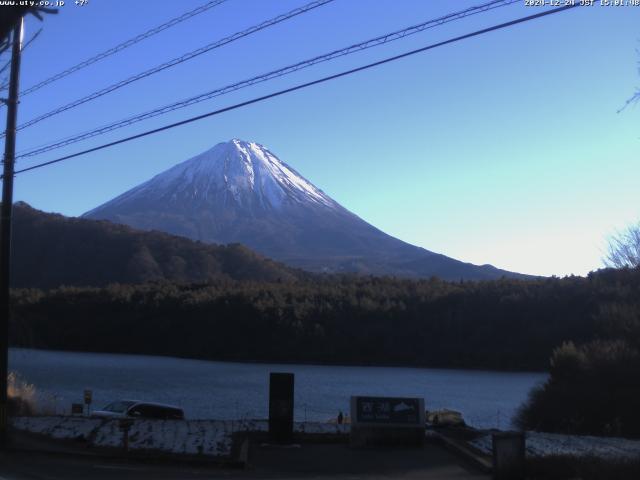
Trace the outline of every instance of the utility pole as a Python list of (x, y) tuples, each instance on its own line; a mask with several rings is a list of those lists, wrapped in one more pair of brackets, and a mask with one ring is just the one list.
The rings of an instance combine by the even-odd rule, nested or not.
[(15, 157), (16, 133), (19, 86), (19, 77), (23, 30), (23, 21), (22, 17), (16, 24), (13, 31), (9, 95), (7, 101), (7, 115), (4, 158), (3, 163), (2, 202), (0, 216), (0, 376), (0, 449), (6, 448), (7, 443), (8, 373), (8, 350), (9, 344), (10, 288), (11, 223), (12, 219), (14, 169)]

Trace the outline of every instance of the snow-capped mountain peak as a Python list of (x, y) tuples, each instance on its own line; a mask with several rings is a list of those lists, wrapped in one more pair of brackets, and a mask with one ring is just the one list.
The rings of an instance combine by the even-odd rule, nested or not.
[(463, 263), (406, 243), (384, 233), (341, 206), (262, 145), (237, 139), (222, 143), (161, 173), (106, 203), (84, 214), (88, 218), (109, 220), (145, 230), (159, 230), (205, 242), (218, 243), (241, 243), (263, 254), (297, 267), (324, 272), (354, 272), (411, 276), (439, 276), (456, 280), (462, 278), (496, 278), (509, 273), (490, 267), (480, 267)]
[(227, 142), (223, 142), (204, 152), (175, 166), (107, 203), (100, 208), (111, 206), (141, 198), (172, 203), (186, 200), (200, 204), (205, 203), (227, 204), (233, 202), (244, 207), (278, 209), (288, 204), (309, 203), (319, 207), (333, 209), (339, 207), (336, 203), (291, 167), (277, 158), (273, 153), (258, 143), (234, 139)]

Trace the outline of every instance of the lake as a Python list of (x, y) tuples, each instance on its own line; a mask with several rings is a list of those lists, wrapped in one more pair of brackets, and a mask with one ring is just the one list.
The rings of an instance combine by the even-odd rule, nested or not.
[(71, 403), (82, 403), (84, 389), (93, 390), (94, 408), (101, 408), (108, 402), (119, 399), (132, 399), (161, 402), (182, 406), (189, 419), (219, 419), (268, 418), (268, 381), (270, 372), (290, 372), (295, 374), (295, 421), (322, 421), (336, 416), (339, 411), (348, 412), (350, 395), (424, 397), (427, 410), (446, 408), (461, 411), (467, 423), (480, 428), (510, 428), (510, 420), (533, 386), (546, 380), (547, 375), (542, 373), (435, 369), (425, 368), (332, 366), (219, 362), (151, 356), (66, 352), (11, 348), (9, 354), (9, 369), (19, 374), (24, 381), (35, 385), (40, 403), (49, 410), (58, 413), (69, 413)]

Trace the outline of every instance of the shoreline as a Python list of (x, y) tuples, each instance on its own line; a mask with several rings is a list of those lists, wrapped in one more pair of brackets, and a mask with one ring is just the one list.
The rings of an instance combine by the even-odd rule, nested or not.
[(149, 357), (165, 359), (171, 359), (245, 365), (249, 364), (264, 365), (280, 365), (287, 366), (292, 365), (326, 367), (345, 367), (397, 368), (423, 370), (462, 371), (485, 372), (489, 373), (514, 374), (549, 374), (549, 370), (529, 370), (501, 369), (481, 367), (459, 366), (438, 366), (385, 363), (366, 363), (322, 362), (273, 360), (247, 359), (215, 359), (198, 357), (178, 356), (168, 354), (120, 352), (73, 350), (16, 346), (10, 346), (8, 350), (35, 350), (45, 352), (67, 353), (74, 354), (117, 355), (140, 357)]

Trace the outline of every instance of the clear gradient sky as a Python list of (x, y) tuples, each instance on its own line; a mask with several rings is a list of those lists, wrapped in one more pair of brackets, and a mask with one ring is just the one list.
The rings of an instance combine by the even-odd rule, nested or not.
[[(616, 113), (639, 84), (640, 7), (593, 7), (576, 9), (433, 50), (377, 68), (150, 137), (16, 177), (15, 198), (43, 210), (75, 216), (93, 208), (158, 173), (219, 143), (235, 137), (263, 144), (341, 204), (375, 226), (400, 239), (458, 259), (531, 274), (582, 275), (601, 266), (606, 236), (640, 218), (640, 109), (632, 107)], [(258, 33), (18, 133), (19, 151), (379, 35), (479, 3), (484, 0), (340, 0)], [(224, 4), (22, 99), (19, 123), (190, 50), (304, 4), (306, 0), (230, 0)], [(25, 88), (82, 60), (199, 5), (205, 0), (91, 0), (82, 8), (68, 0), (58, 16), (46, 17), (43, 34), (24, 53), (21, 86)], [(359, 53), (146, 122), (56, 152), (20, 162), (19, 168), (178, 120), (541, 10), (524, 6), (524, 2), (442, 26), (384, 46)], [(26, 39), (39, 27), (39, 21), (29, 18)]]

